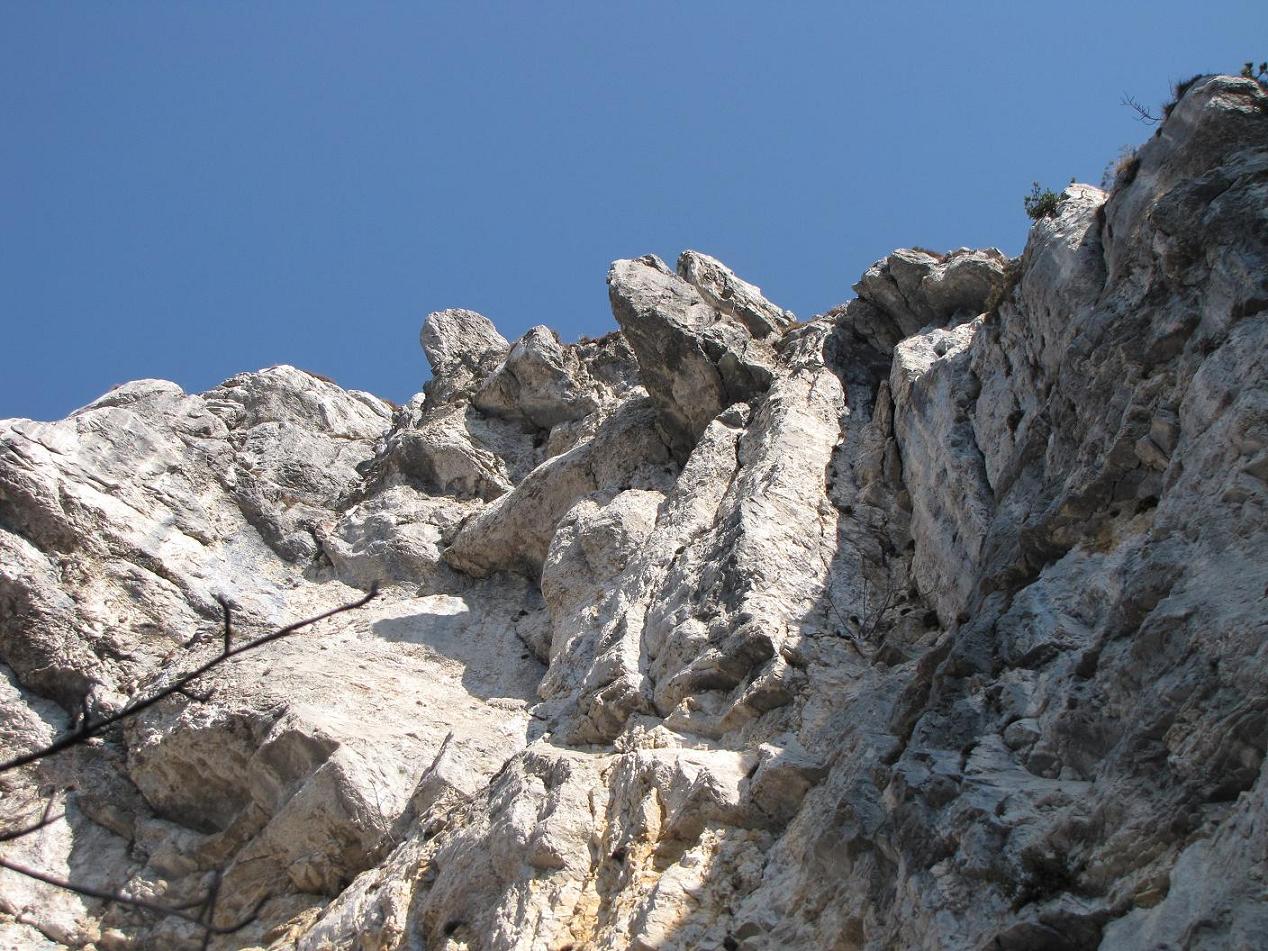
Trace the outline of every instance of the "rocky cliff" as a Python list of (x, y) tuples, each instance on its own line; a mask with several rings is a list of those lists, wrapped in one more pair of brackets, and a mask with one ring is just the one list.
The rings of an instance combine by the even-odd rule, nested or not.
[[(1108, 192), (1072, 184), (1015, 261), (995, 251), (896, 251), (866, 271), (848, 304), (802, 323), (713, 258), (686, 251), (673, 270), (654, 256), (615, 262), (607, 279), (619, 333), (570, 345), (542, 326), (511, 344), (481, 314), (453, 309), (428, 316), (421, 339), (433, 378), (401, 409), (287, 366), (239, 376), (200, 396), (152, 379), (121, 386), (59, 423), (0, 422), (0, 743), (8, 756), (37, 748), (86, 715), (113, 712), (219, 651), (224, 600), (242, 640), (342, 604), (381, 583), (373, 602), (233, 660), (104, 736), (3, 776), (4, 829), (17, 829), (50, 794), (60, 820), (0, 846), (3, 856), (88, 887), (194, 909), (214, 883), (216, 922), (250, 921), (210, 947), (287, 949), (876, 948), (1253, 948), (1268, 935), (1268, 97), (1254, 80), (1209, 76), (1193, 85)], [(0, 875), (0, 947), (199, 948), (207, 934), (194, 922), (88, 898), (9, 871)]]

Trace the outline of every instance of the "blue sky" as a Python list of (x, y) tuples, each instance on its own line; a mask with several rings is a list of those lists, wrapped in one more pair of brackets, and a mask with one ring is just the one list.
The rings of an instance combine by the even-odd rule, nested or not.
[(427, 378), (416, 334), (427, 311), (460, 305), (486, 312), (509, 338), (543, 322), (569, 339), (613, 328), (603, 280), (610, 260), (654, 251), (671, 260), (686, 246), (713, 253), (803, 318), (842, 301), (866, 265), (897, 246), (996, 246), (1017, 254), (1027, 234), (1021, 199), (1033, 179), (1058, 187), (1073, 177), (1095, 183), (1119, 149), (1151, 134), (1119, 102), (1125, 92), (1158, 106), (1175, 79), (1268, 57), (1268, 4), (1224, 2), (1204, 13), (1192, 4), (869, 3), (23, 3), (0, 5), (0, 322), (3, 332), (0, 415), (57, 418), (128, 378), (163, 377), (200, 391), (237, 372), (286, 361), (401, 401)]

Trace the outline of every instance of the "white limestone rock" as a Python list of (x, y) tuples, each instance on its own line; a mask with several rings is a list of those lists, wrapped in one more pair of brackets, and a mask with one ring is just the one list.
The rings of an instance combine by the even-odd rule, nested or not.
[(655, 427), (656, 413), (646, 398), (632, 398), (616, 410), (591, 440), (540, 465), (510, 493), (496, 500), (463, 526), (445, 553), (447, 564), (479, 577), (498, 570), (517, 571), (535, 579), (540, 573), (558, 522), (577, 500), (592, 493), (616, 493), (630, 489), (654, 489), (668, 484), (677, 470)]
[(985, 310), (988, 302), (1002, 291), (1006, 281), (1008, 260), (998, 249), (976, 250), (961, 248), (944, 255), (920, 249), (900, 249), (872, 265), (854, 287), (860, 302), (850, 305), (850, 318), (863, 337), (881, 349), (887, 349), (927, 326), (940, 326), (976, 316)]
[(695, 287), (711, 306), (720, 312), (741, 322), (756, 339), (781, 334), (795, 319), (795, 315), (766, 300), (759, 288), (741, 279), (717, 259), (696, 251), (688, 250), (681, 253), (677, 263), (677, 273)]
[(641, 381), (659, 408), (668, 442), (678, 459), (684, 459), (711, 420), (725, 407), (739, 401), (746, 401), (764, 392), (773, 380), (774, 356), (769, 344), (756, 339), (742, 322), (716, 309), (695, 286), (673, 272), (653, 254), (642, 258), (615, 262), (607, 275), (613, 314), (637, 357)]
[(576, 421), (597, 410), (599, 406), (583, 385), (581, 365), (575, 354), (561, 344), (556, 334), (547, 327), (534, 327), (516, 342), (501, 365), (482, 382), (473, 399), (474, 405), (492, 415), (521, 420), (531, 427), (548, 430), (560, 423)]
[(448, 401), (458, 394), (468, 392), (473, 383), (477, 383), (505, 357), (510, 345), (488, 318), (476, 312), (463, 309), (449, 309), (428, 314), (420, 331), (420, 343), (432, 371), (432, 380), (428, 388), (429, 395), (438, 403)]

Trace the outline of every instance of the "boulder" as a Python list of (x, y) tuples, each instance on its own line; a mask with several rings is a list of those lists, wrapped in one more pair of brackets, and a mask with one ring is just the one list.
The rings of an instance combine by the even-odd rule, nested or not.
[(944, 255), (917, 249), (899, 249), (872, 265), (853, 288), (864, 306), (853, 306), (849, 312), (850, 319), (864, 337), (880, 348), (888, 350), (901, 340), (928, 326), (941, 326), (971, 318), (983, 312), (991, 301), (1001, 295), (1008, 277), (1009, 259), (997, 249), (975, 250), (961, 248)]

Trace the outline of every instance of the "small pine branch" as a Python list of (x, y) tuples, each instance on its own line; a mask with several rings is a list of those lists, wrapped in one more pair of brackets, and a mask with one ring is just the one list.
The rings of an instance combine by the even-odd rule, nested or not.
[(1061, 195), (1048, 189), (1042, 188), (1037, 180), (1032, 185), (1032, 192), (1023, 198), (1023, 203), (1026, 214), (1034, 221), (1049, 217), (1056, 217), (1061, 199)]
[(1121, 103), (1130, 108), (1136, 115), (1137, 120), (1147, 124), (1155, 124), (1161, 121), (1162, 117), (1155, 114), (1133, 97), (1124, 93)]

